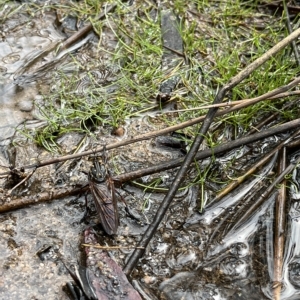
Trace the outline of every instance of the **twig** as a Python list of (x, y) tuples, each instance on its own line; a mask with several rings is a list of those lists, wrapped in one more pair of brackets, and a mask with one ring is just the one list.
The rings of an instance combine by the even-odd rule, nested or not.
[[(106, 145), (106, 150), (110, 150), (155, 137), (167, 134), (202, 122), (205, 119), (206, 115), (175, 125), (159, 130), (140, 135), (126, 140)], [(214, 116), (220, 116), (245, 108), (262, 100), (262, 99), (266, 99), (269, 97), (265, 95), (271, 96), (275, 94), (279, 91), (283, 92), (288, 90), (300, 82), (300, 77), (298, 77), (288, 84), (270, 92), (258, 97), (249, 100), (244, 103), (241, 103), (230, 108), (219, 111)], [(38, 168), (46, 166), (52, 164), (63, 162), (72, 159), (80, 158), (81, 157), (95, 154), (103, 151), (103, 145), (93, 150), (86, 151), (79, 153), (68, 155), (63, 156), (43, 161), (37, 163), (19, 167), (25, 169)], [(0, 176), (7, 175), (11, 173), (9, 171), (7, 172), (0, 173)], [(264, 96), (267, 98), (260, 98)]]
[[(264, 119), (256, 125), (254, 126), (252, 126), (252, 129), (246, 134), (249, 135), (250, 135), (258, 131), (264, 126), (269, 123), (280, 115), (280, 112), (278, 111), (269, 116)], [(288, 102), (288, 103), (284, 105), (281, 109), (281, 111), (284, 111), (293, 105), (294, 105), (297, 103), (299, 103), (299, 99), (296, 99), (298, 100)]]
[[(292, 31), (292, 29), (290, 19), (289, 12), (287, 8), (286, 0), (281, 1), (283, 2), (284, 11), (286, 16), (286, 25), (288, 29), (289, 35)], [(300, 66), (300, 59), (298, 49), (295, 41), (292, 41), (292, 47), (294, 54), (298, 67)]]
[[(79, 39), (83, 37), (90, 31), (93, 29), (93, 25), (92, 24), (88, 24), (82, 28), (77, 32), (70, 37), (63, 43), (62, 44), (59, 50), (60, 50), (60, 52), (67, 48), (74, 43)], [(106, 15), (108, 13), (112, 11), (116, 8), (117, 5), (115, 4), (105, 8), (105, 11), (101, 13), (98, 17), (98, 21), (99, 20), (103, 19)]]
[[(300, 156), (294, 163), (290, 163), (288, 167), (283, 171), (263, 193), (257, 200), (249, 210), (248, 209), (247, 216), (248, 216), (252, 215), (262, 204), (268, 197), (276, 186), (282, 182), (285, 178), (285, 176), (291, 172), (300, 162)], [(236, 224), (235, 223), (234, 229), (238, 228), (246, 221), (245, 216), (242, 216)]]
[[(239, 104), (243, 104), (247, 105), (247, 106), (257, 102), (257, 101), (268, 100), (274, 100), (285, 97), (295, 96), (300, 95), (300, 91), (295, 91), (289, 92), (279, 93), (280, 89), (284, 89), (288, 86), (284, 86), (280, 88), (273, 91), (279, 92), (277, 93), (279, 94), (270, 97), (269, 94), (270, 92), (255, 98), (239, 100), (231, 102), (227, 102), (213, 105), (205, 105), (197, 107), (185, 109), (176, 110), (168, 111), (164, 111), (165, 115), (167, 113), (173, 113), (191, 111), (204, 109), (208, 109), (214, 107), (219, 107), (217, 108), (226, 107), (233, 107)], [(296, 84), (294, 83), (290, 88), (294, 86), (300, 82), (296, 82)]]
[[(277, 285), (274, 289), (274, 300), (280, 300), (281, 287), (282, 281), (282, 273), (284, 250), (285, 234), (286, 202), (286, 180), (283, 181), (279, 189), (279, 192), (276, 200), (276, 204), (275, 227), (274, 250), (274, 277), (273, 282)], [(279, 165), (278, 170), (279, 174), (283, 172), (286, 167), (286, 148), (284, 147), (281, 152)]]
[[(263, 131), (229, 142), (225, 144), (217, 146), (212, 149), (207, 149), (197, 153), (195, 159), (198, 160), (204, 159), (213, 155), (216, 155), (226, 151), (229, 151), (240, 146), (252, 143), (266, 137), (297, 128), (300, 126), (300, 118), (295, 120), (291, 121)], [(146, 168), (126, 173), (116, 176), (113, 178), (116, 184), (125, 182), (139, 178), (148, 175), (160, 172), (174, 168), (180, 166), (185, 158), (178, 158), (159, 165)]]
[(51, 201), (55, 199), (60, 199), (68, 196), (77, 195), (80, 193), (82, 193), (88, 189), (88, 185), (78, 188), (73, 189), (75, 188), (70, 187), (59, 190), (56, 189), (55, 192), (49, 193), (49, 191), (41, 193), (37, 195), (31, 196), (22, 196), (21, 198), (13, 199), (6, 197), (6, 202), (1, 205), (0, 206), (0, 213), (1, 213), (17, 209), (31, 205), (43, 202), (47, 202)]
[(284, 86), (282, 86), (264, 94), (255, 98), (245, 101), (235, 106), (235, 108), (236, 108), (240, 109), (245, 107), (256, 103), (260, 101), (268, 99), (280, 93), (282, 93), (286, 92), (292, 88), (300, 83), (300, 77), (296, 77), (295, 79), (288, 84)]
[[(149, 226), (138, 245), (146, 248), (152, 237), (156, 231), (168, 208), (179, 187), (179, 186), (195, 156), (201, 144), (218, 109), (219, 108), (210, 108), (195, 139), (188, 154), (187, 155), (172, 184), (167, 195), (166, 195), (157, 212), (152, 223)], [(298, 29), (269, 50), (264, 54), (235, 76), (225, 85), (221, 88), (217, 94), (213, 104), (218, 104), (225, 98), (226, 93), (250, 75), (251, 73), (279, 51), (300, 35), (300, 29)], [(128, 275), (131, 273), (138, 260), (143, 254), (145, 250), (137, 249), (136, 248), (130, 257), (124, 269), (124, 273)]]
[(288, 149), (294, 148), (299, 146), (300, 144), (300, 138), (299, 136), (297, 137), (293, 140), (289, 142), (286, 146)]
[(300, 130), (294, 133), (294, 134), (283, 141), (271, 151), (268, 153), (253, 166), (248, 170), (247, 169), (246, 173), (241, 176), (237, 178), (233, 181), (217, 194), (213, 201), (217, 201), (219, 200), (234, 189), (235, 188), (244, 181), (252, 174), (269, 160), (276, 152), (280, 150), (290, 141), (300, 133)]
[[(272, 135), (291, 130), (300, 126), (300, 119), (296, 119), (296, 120), (280, 125), (274, 128), (268, 129), (252, 135), (244, 137), (216, 147), (213, 149), (207, 149), (198, 153), (195, 158), (197, 160), (203, 159), (223, 152), (228, 151), (240, 146), (245, 145)], [(26, 197), (12, 199), (0, 206), (0, 213), (6, 212), (27, 206), (62, 198), (84, 192), (88, 190), (88, 185), (83, 185), (83, 187), (74, 189), (72, 188), (57, 190), (53, 193), (45, 192), (46, 193), (41, 193), (37, 196), (24, 196)], [(178, 167), (182, 164), (183, 158), (179, 159), (173, 160), (159, 166), (155, 166), (119, 175), (114, 177), (115, 184), (124, 182), (142, 177), (151, 174)]]
[(32, 176), (35, 171), (35, 169), (27, 175), (24, 179), (17, 184), (10, 190), (7, 192), (7, 195), (11, 195), (12, 191), (22, 184), (26, 181)]
[(110, 250), (127, 249), (141, 249), (143, 248), (131, 246), (103, 246), (96, 244), (97, 245), (89, 244), (82, 244), (82, 246), (87, 247), (95, 248), (99, 249)]
[(172, 52), (173, 52), (179, 56), (184, 57), (182, 58), (186, 58), (186, 57), (183, 53), (169, 47), (165, 45), (163, 45), (163, 47)]

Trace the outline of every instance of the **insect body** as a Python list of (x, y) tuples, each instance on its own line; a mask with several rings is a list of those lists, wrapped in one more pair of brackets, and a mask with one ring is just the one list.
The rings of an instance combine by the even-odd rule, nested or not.
[(106, 167), (102, 164), (95, 160), (94, 167), (89, 174), (89, 184), (94, 200), (97, 212), (100, 218), (101, 223), (103, 227), (107, 234), (111, 235), (116, 234), (118, 227), (119, 223), (119, 219), (118, 214), (114, 183)]

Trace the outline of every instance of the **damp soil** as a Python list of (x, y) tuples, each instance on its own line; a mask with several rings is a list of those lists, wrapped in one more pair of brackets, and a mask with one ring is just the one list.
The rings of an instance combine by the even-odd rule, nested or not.
[[(272, 159), (252, 177), (219, 201), (211, 201), (227, 179), (240, 174), (287, 136), (282, 134), (200, 162), (189, 171), (160, 226), (141, 259), (129, 278), (135, 288), (147, 299), (273, 299), (274, 233), (274, 215), (275, 193), (271, 194), (257, 211), (247, 215), (252, 204), (274, 177), (276, 159)], [(58, 24), (58, 10), (41, 1), (30, 3), (40, 8), (33, 15), (26, 8), (28, 3), (8, 3), (3, 6), (0, 15), (5, 17), (0, 25), (0, 115), (0, 172), (6, 172), (10, 166), (18, 167), (53, 158), (53, 154), (29, 140), (21, 129), (26, 127), (28, 131), (42, 128), (48, 120), (44, 119), (40, 109), (46, 96), (59, 87), (60, 75), (65, 78), (81, 72), (80, 79), (76, 84), (76, 92), (83, 95), (91, 82), (98, 87), (97, 93), (110, 93), (119, 87), (111, 84), (120, 74), (120, 65), (116, 66), (108, 53), (115, 51), (118, 42), (111, 27), (104, 27), (101, 40), (93, 31), (65, 55), (57, 56), (54, 48), (84, 25), (67, 13)], [(118, 202), (120, 224), (116, 236), (107, 236), (99, 224), (91, 194), (85, 191), (77, 195), (26, 207), (0, 215), (0, 299), (70, 299), (64, 288), (72, 279), (65, 266), (86, 265), (86, 256), (83, 244), (85, 230), (93, 228), (99, 244), (106, 246), (119, 246), (118, 250), (108, 250), (109, 255), (122, 268), (154, 217), (156, 212), (176, 174), (176, 169), (143, 177), (117, 188), (119, 198), (123, 198), (136, 218), (129, 216), (122, 201)], [(93, 157), (85, 157), (36, 169), (31, 177), (18, 187), (13, 188), (20, 179), (10, 176), (0, 178), (1, 188), (0, 195), (2, 204), (27, 196), (36, 196), (54, 193), (57, 189), (85, 187), (88, 181), (88, 173), (93, 163)], [(93, 126), (93, 135), (74, 132), (61, 135), (55, 140), (62, 154), (91, 149), (166, 127), (165, 119), (155, 110), (124, 121), (117, 130), (122, 134), (116, 135), (113, 126), (102, 126), (89, 119), (83, 126)], [(114, 176), (184, 156), (187, 150), (184, 143), (169, 136), (128, 145), (108, 152), (108, 167)], [(300, 292), (299, 271), (300, 267), (299, 222), (299, 167), (294, 170), (290, 181), (289, 206), (287, 214), (288, 226), (284, 257), (281, 299), (298, 299)], [(215, 179), (201, 184), (191, 184), (199, 174), (198, 169)], [(233, 135), (231, 126), (223, 126), (220, 141)], [(299, 152), (291, 151), (289, 155), (290, 162), (298, 158)], [(200, 201), (210, 203), (200, 212)], [(131, 19), (137, 15), (133, 3)], [(79, 64), (86, 65), (85, 69), (78, 70)], [(86, 200), (90, 209), (86, 217)], [(25, 170), (24, 178), (33, 170)], [(65, 6), (71, 5), (71, 1), (64, 1)], [(241, 216), (248, 216), (240, 222)]]

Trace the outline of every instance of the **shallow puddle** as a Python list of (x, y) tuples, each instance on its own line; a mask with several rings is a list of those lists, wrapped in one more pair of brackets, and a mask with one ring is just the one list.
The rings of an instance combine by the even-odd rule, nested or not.
[[(274, 277), (274, 232), (276, 194), (272, 192), (258, 209), (250, 213), (252, 205), (274, 178), (277, 156), (273, 156), (262, 168), (236, 189), (218, 201), (213, 201), (200, 213), (200, 203), (211, 201), (224, 182), (236, 176), (288, 135), (281, 134), (218, 156), (214, 160), (206, 159), (189, 172), (156, 233), (129, 279), (145, 299), (273, 299), (277, 286), (281, 285), (280, 299), (298, 299), (300, 293), (299, 196), (299, 168), (295, 169), (289, 182), (287, 221), (284, 253), (281, 283)], [(13, 15), (1, 23), (0, 62), (0, 172), (6, 172), (11, 164), (18, 167), (53, 158), (52, 154), (28, 141), (29, 132), (52, 121), (47, 112), (54, 107), (60, 107), (62, 117), (70, 111), (68, 96), (77, 95), (81, 100), (72, 109), (85, 111), (97, 102), (113, 106), (103, 95), (113, 95), (116, 90), (124, 88), (119, 80), (122, 60), (113, 63), (110, 55), (120, 41), (115, 37), (115, 24), (105, 24), (101, 40), (92, 32), (66, 51), (56, 51), (58, 45), (81, 26), (72, 15), (64, 17), (57, 26), (59, 11), (42, 5), (34, 14), (22, 12), (22, 8), (13, 13), (17, 6), (7, 4), (3, 7), (0, 16)], [(0, 219), (0, 299), (70, 299), (64, 290), (66, 283), (73, 280), (65, 266), (86, 265), (85, 249), (82, 245), (85, 231), (92, 227), (99, 244), (103, 246), (118, 246), (118, 250), (108, 250), (109, 255), (122, 269), (152, 220), (176, 174), (176, 169), (139, 178), (118, 188), (119, 198), (124, 198), (132, 215), (126, 211), (124, 202), (118, 201), (120, 223), (116, 237), (108, 236), (101, 230), (91, 194), (87, 192), (1, 214)], [(86, 157), (38, 168), (26, 183), (15, 189), (15, 183), (12, 178), (1, 177), (1, 204), (31, 196), (37, 198), (46, 194), (50, 198), (58, 189), (84, 187), (88, 181), (88, 174), (94, 158)], [(148, 114), (130, 118), (120, 126), (123, 134), (112, 135), (112, 126), (96, 123), (106, 116), (95, 115), (87, 120), (71, 120), (80, 124), (81, 128), (90, 127), (93, 134), (87, 135), (81, 130), (59, 136), (56, 141), (63, 153), (82, 152), (165, 127), (164, 119), (153, 110)], [(183, 141), (172, 143), (173, 136), (151, 139), (108, 151), (108, 165), (114, 176), (161, 163), (184, 156), (187, 150)], [(52, 98), (52, 104), (44, 107), (44, 100), (64, 86), (61, 99)], [(232, 137), (232, 128), (222, 126), (219, 141)], [(203, 173), (217, 180), (195, 181)], [(84, 220), (86, 198), (90, 209), (88, 216)], [(298, 158), (298, 152), (289, 154), (290, 162)], [(156, 10), (150, 9), (149, 20), (155, 19)], [(74, 124), (66, 118), (63, 123), (66, 127)], [(153, 99), (141, 108), (147, 110)], [(25, 178), (33, 169), (25, 169)], [(125, 17), (129, 19), (136, 17), (133, 13)], [(20, 134), (15, 127), (25, 129)], [(232, 163), (233, 169), (226, 168)]]

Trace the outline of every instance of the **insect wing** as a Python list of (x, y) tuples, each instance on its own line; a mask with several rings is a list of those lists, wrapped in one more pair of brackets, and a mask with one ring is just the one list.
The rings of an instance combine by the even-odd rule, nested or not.
[(113, 181), (109, 177), (105, 183), (98, 183), (91, 179), (90, 182), (90, 188), (93, 195), (96, 208), (102, 225), (107, 234), (111, 235), (116, 234), (118, 226), (118, 213), (115, 193)]

